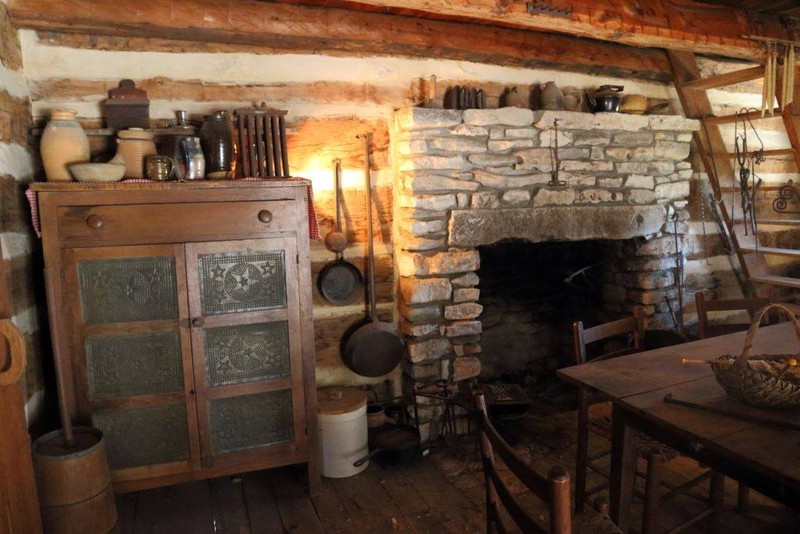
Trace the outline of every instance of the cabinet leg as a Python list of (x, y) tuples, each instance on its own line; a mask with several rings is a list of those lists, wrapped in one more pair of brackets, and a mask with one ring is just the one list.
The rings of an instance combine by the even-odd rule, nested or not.
[(314, 497), (321, 495), (321, 464), (319, 458), (314, 457), (308, 463), (308, 486), (310, 495)]

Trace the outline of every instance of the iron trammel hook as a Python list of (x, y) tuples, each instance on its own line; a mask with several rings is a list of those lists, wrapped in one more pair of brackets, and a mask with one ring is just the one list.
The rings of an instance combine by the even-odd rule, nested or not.
[(559, 119), (555, 118), (553, 122), (554, 128), (554, 147), (551, 152), (551, 165), (552, 163), (551, 179), (547, 185), (551, 187), (566, 187), (566, 182), (562, 180), (559, 180), (559, 161), (558, 152), (559, 148), (558, 143), (558, 127)]

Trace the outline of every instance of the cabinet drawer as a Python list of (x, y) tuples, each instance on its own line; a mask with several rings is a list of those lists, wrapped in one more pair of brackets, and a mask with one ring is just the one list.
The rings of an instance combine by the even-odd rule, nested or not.
[(228, 237), (249, 237), (278, 232), (290, 232), (296, 229), (297, 211), (293, 202), (277, 201), (239, 201), (161, 204), (137, 204), (59, 207), (58, 212), (59, 240), (62, 246), (73, 246), (106, 243), (122, 244), (129, 243), (158, 243), (218, 239)]

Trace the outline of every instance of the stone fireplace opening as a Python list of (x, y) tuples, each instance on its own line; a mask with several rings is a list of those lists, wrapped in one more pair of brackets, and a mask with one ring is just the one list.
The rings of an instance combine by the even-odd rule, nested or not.
[(615, 249), (608, 240), (561, 241), (533, 243), (527, 240), (510, 239), (477, 247), (480, 257), (480, 267), (476, 272), (479, 278), (482, 332), (481, 341), (481, 379), (490, 381), (501, 380), (532, 386), (545, 383), (552, 378), (556, 369), (573, 363), (571, 324), (577, 320), (592, 324), (604, 319), (615, 305), (604, 296), (613, 280), (612, 267)]

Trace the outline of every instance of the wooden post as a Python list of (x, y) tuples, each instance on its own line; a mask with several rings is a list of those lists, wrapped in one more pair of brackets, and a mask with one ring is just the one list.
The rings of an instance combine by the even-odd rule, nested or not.
[[(0, 343), (0, 361), (4, 370), (0, 375), (0, 515), (3, 519), (0, 530), (8, 529), (12, 533), (32, 533), (41, 532), (42, 527), (32, 460), (30, 441), (24, 409), (25, 401), (20, 383), (25, 375), (24, 359), (25, 355), (24, 341), (20, 333), (7, 317), (11, 308), (7, 288), (6, 267), (0, 251), (0, 315), (3, 333)], [(15, 365), (15, 360), (24, 364), (20, 367)], [(10, 365), (6, 364), (11, 359)]]

